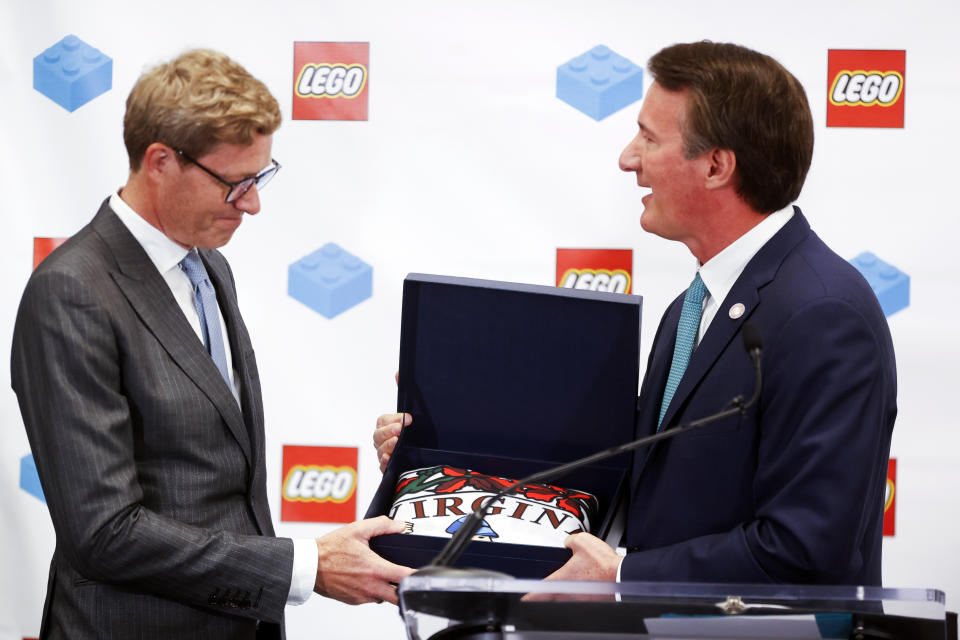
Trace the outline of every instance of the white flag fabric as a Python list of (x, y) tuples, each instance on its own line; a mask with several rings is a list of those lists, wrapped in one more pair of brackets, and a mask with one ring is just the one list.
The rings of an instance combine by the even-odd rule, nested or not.
[[(406, 533), (431, 536), (449, 537), (458, 530), (471, 512), (502, 489), (514, 483), (511, 479), (488, 475), (469, 470), (441, 465), (410, 470), (400, 475), (389, 515), (395, 520), (406, 522)], [(492, 505), (474, 539), (496, 542), (561, 547), (568, 534), (581, 531), (590, 531), (591, 523), (596, 520), (598, 505), (596, 497), (589, 493), (545, 484), (529, 484), (518, 487)]]

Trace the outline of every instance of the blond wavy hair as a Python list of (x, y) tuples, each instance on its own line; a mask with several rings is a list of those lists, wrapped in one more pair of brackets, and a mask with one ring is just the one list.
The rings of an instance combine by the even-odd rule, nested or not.
[(255, 135), (270, 135), (279, 128), (282, 119), (278, 103), (264, 84), (227, 56), (216, 51), (199, 49), (185, 52), (173, 60), (149, 69), (140, 77), (127, 98), (123, 133), (131, 170), (138, 171), (147, 147), (154, 142), (161, 142), (195, 157), (203, 156), (219, 143), (251, 145)]

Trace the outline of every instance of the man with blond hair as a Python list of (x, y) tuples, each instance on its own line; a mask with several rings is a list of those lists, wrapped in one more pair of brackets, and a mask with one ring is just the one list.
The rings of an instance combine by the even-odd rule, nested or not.
[(41, 630), (41, 638), (281, 638), (284, 605), (304, 603), (312, 591), (350, 603), (396, 601), (395, 584), (410, 572), (370, 552), (368, 538), (403, 529), (385, 517), (351, 524), (318, 539), (296, 540), (275, 538), (266, 493), (263, 411), (256, 359), (239, 310), (230, 266), (216, 249), (227, 243), (246, 215), (260, 210), (259, 192), (281, 167), (271, 156), (272, 135), (282, 122), (278, 104), (265, 86), (224, 54), (197, 49), (143, 73), (128, 97), (123, 133), (131, 170), (126, 184), (104, 202), (94, 219), (37, 267), (24, 292), (16, 323), (12, 352), (12, 378), (57, 536)]

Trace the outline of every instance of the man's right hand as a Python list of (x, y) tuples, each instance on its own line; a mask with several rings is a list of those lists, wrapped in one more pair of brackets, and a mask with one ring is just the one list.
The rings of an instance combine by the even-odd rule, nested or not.
[(582, 532), (568, 535), (563, 545), (573, 552), (572, 557), (561, 567), (545, 578), (545, 580), (563, 580), (616, 581), (619, 567), (622, 558), (604, 541), (588, 533)]
[(369, 548), (369, 538), (390, 533), (403, 533), (405, 524), (381, 515), (375, 518), (354, 522), (336, 530), (316, 540), (319, 560), (314, 592), (350, 604), (357, 604), (387, 601), (397, 605), (397, 584), (415, 570), (388, 562)]
[(381, 473), (384, 471), (395, 448), (402, 428), (408, 426), (412, 423), (412, 416), (406, 413), (383, 414), (378, 418), (373, 436), (373, 440), (377, 453)]

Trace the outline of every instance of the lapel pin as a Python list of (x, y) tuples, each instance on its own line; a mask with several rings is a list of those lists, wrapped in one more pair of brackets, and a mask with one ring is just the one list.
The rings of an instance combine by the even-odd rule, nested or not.
[(729, 317), (735, 320), (739, 318), (744, 314), (745, 310), (745, 306), (741, 303), (736, 303), (730, 307), (729, 312)]

